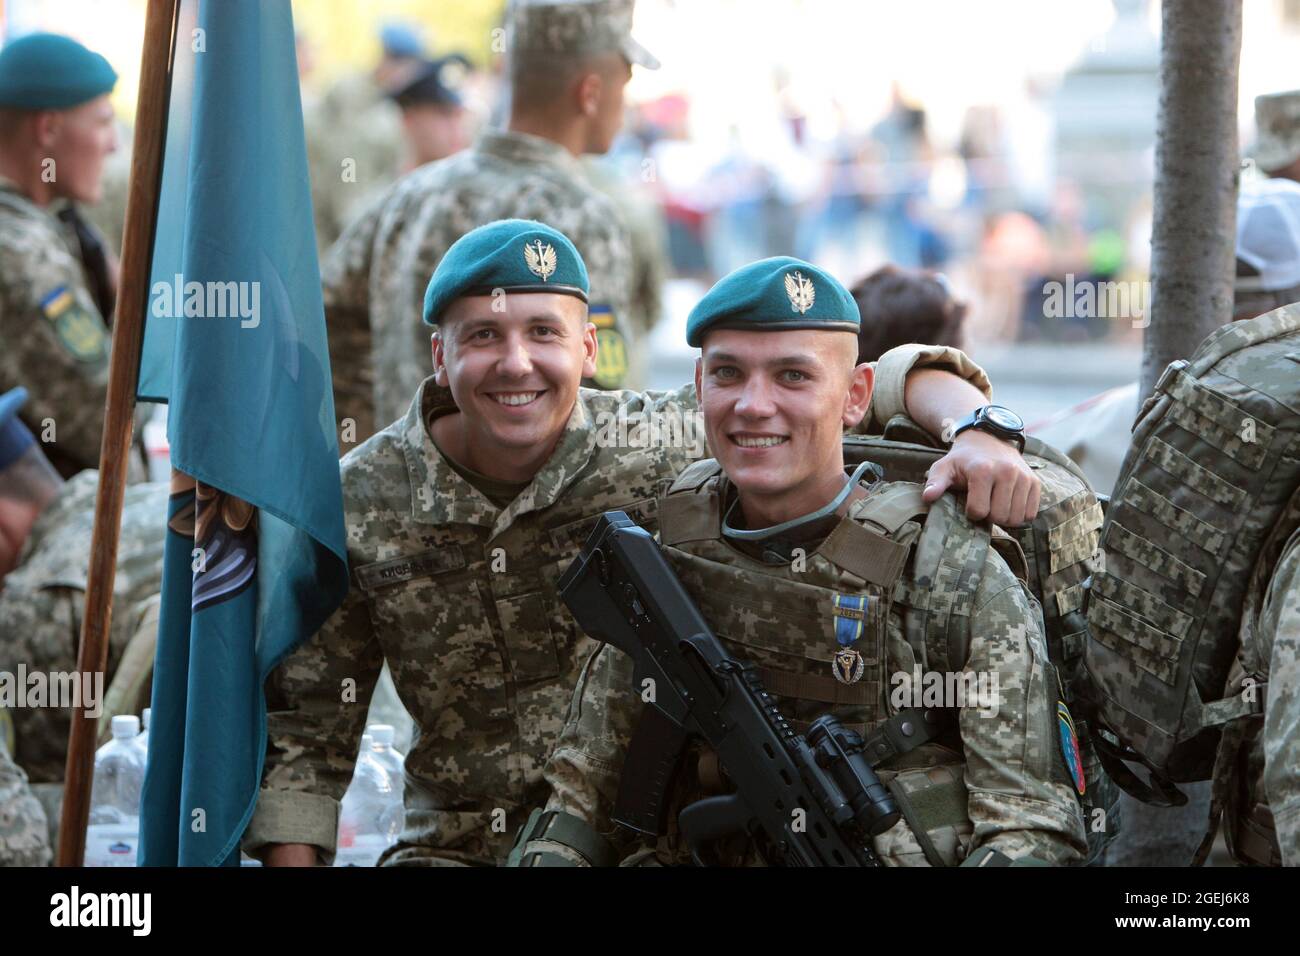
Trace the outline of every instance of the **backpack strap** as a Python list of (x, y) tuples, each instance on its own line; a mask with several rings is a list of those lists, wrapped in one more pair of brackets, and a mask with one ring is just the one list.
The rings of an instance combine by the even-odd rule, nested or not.
[(911, 575), (904, 582), (898, 600), (908, 607), (905, 629), (907, 638), (914, 648), (924, 648), (928, 668), (950, 672), (960, 670), (968, 655), (973, 599), (986, 561), (991, 539), (991, 526), (969, 522), (954, 496), (945, 495), (929, 506), (924, 527), (914, 547)]

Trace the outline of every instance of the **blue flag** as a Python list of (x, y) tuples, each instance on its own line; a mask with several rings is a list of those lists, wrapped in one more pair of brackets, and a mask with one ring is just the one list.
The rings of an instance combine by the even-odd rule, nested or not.
[(153, 680), (152, 718), (141, 814), (141, 865), (237, 865), (239, 840), (256, 804), (266, 744), (265, 678), (277, 663), (320, 627), (342, 601), (347, 589), (345, 538), (331, 381), (309, 190), (290, 0), (185, 0), (178, 16), (165, 153), (138, 398), (167, 403), (173, 476), (164, 554), (163, 599)]

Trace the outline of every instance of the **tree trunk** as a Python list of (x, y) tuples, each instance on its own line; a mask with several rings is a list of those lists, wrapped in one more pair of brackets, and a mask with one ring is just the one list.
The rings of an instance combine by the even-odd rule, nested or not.
[[(1158, 122), (1151, 266), (1152, 296), (1144, 342), (1141, 395), (1149, 396), (1170, 361), (1189, 357), (1206, 335), (1232, 319), (1236, 200), (1239, 163), (1236, 114), (1242, 9), (1241, 0), (1164, 0), (1162, 7), (1161, 97)], [(1108, 852), (1107, 861), (1112, 866), (1186, 866), (1206, 830), (1209, 805), (1209, 784), (1181, 785), (1189, 800), (1182, 808), (1157, 809), (1122, 795), (1120, 837)]]
[(1151, 262), (1152, 292), (1149, 321), (1145, 334), (1141, 394), (1148, 397), (1168, 362), (1189, 357), (1204, 337), (1232, 318), (1236, 190), (1239, 167), (1237, 128), (1238, 72), (1242, 15), (1242, 0), (1164, 0), (1162, 7), (1161, 91), (1157, 135)]

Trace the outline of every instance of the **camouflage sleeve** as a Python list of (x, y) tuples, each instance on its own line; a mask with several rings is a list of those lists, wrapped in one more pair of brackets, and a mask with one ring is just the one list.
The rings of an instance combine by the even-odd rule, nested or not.
[[(22, 384), (31, 394), (22, 416), (41, 440), (54, 439), (47, 452), (65, 474), (97, 467), (105, 412), (109, 361), (109, 333), (85, 285), (80, 265), (57, 235), (21, 234), (0, 240), (0, 267), (4, 274), (0, 287), (0, 391)], [(43, 434), (45, 420), (53, 422), (53, 435)], [(9, 246), (9, 242), (23, 242), (21, 250)]]
[(904, 396), (907, 376), (915, 367), (934, 368), (950, 372), (966, 380), (979, 389), (991, 400), (991, 385), (986, 373), (963, 352), (956, 348), (907, 344), (890, 349), (874, 364), (876, 380), (868, 414), (858, 430), (878, 434), (890, 419), (906, 412)]
[[(631, 658), (609, 645), (599, 645), (588, 659), (581, 672), (560, 739), (544, 769), (544, 777), (551, 793), (546, 810), (563, 811), (578, 818), (609, 840), (624, 857), (636, 840), (613, 823), (612, 816), (626, 751), (642, 706), (634, 687)], [(545, 841), (533, 841), (524, 846), (524, 852), (552, 850), (580, 865), (582, 860), (562, 846)]]
[(1014, 859), (1029, 856), (1058, 865), (1081, 861), (1087, 848), (1080, 807), (1067, 779), (1056, 724), (1057, 693), (1038, 611), (1025, 590), (999, 558), (990, 553), (975, 596), (966, 672), (986, 677), (993, 694), (992, 706), (962, 708), (959, 721), (965, 755), (970, 817), (975, 827), (971, 851), (986, 845)]
[(332, 862), (337, 836), (338, 805), (349, 784), (372, 693), (384, 660), (362, 593), (355, 589), (320, 631), (287, 657), (267, 680), (268, 743), (263, 780), (256, 810), (243, 839), (244, 850), (258, 857), (268, 844), (303, 843), (317, 846), (326, 865)]
[[(375, 238), (381, 216), (377, 204), (366, 209), (323, 254), (321, 262), (322, 291), (334, 392), (336, 420), (339, 424), (339, 448), (342, 455), (367, 438), (384, 423), (376, 423), (369, 299), (370, 268)], [(344, 424), (349, 418), (356, 424), (350, 432)]]
[(1300, 866), (1300, 536), (1298, 532), (1273, 575), (1262, 611), (1258, 634), (1272, 634), (1265, 714), (1264, 739), (1265, 763), (1264, 784), (1285, 866)]
[(42, 805), (32, 793), (25, 774), (9, 755), (4, 733), (0, 731), (0, 867), (19, 866), (49, 866), (51, 859), (47, 821)]

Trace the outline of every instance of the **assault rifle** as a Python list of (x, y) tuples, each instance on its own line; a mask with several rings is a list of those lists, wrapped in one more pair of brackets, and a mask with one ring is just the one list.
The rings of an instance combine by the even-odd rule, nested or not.
[(712, 632), (649, 533), (634, 524), (623, 511), (605, 512), (558, 586), (562, 598), (586, 633), (619, 649), (633, 658), (637, 688), (650, 678), (654, 691), (630, 742), (615, 811), (615, 821), (641, 833), (663, 834), (673, 778), (685, 746), (693, 738), (703, 738), (714, 750), (736, 791), (695, 801), (681, 811), (677, 820), (697, 865), (709, 865), (711, 843), (736, 833), (758, 838), (772, 864), (796, 866), (877, 866), (869, 839), (891, 827), (899, 818), (897, 806), (866, 760), (861, 737), (827, 714), (813, 723), (806, 738), (795, 733), (761, 684), (755, 665), (733, 657)]

